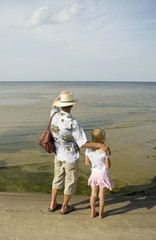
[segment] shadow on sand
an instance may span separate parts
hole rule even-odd
[[[121,192],[117,194],[109,194],[106,196],[106,200],[105,205],[106,207],[114,204],[122,203],[122,207],[112,208],[111,210],[107,211],[107,216],[113,215],[124,214],[136,209],[140,209],[144,208],[149,209],[153,208],[156,204],[156,176],[155,176],[150,184],[144,185],[130,186],[122,189],[122,192]],[[90,199],[86,199],[86,200],[76,203],[73,205],[76,206],[77,211],[90,208]],[[99,205],[99,200],[97,197],[97,202],[96,207],[100,206]],[[78,207],[81,205],[87,205],[84,207]]]

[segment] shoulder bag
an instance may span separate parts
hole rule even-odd
[[[52,116],[49,123],[48,127],[42,134],[40,138],[39,145],[43,147],[48,153],[52,153],[55,152],[55,148],[54,139],[52,134],[53,133],[49,131],[52,120],[53,116],[57,113],[55,112]]]

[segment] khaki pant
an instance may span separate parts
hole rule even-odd
[[[60,189],[64,188],[64,194],[68,195],[72,195],[75,193],[76,189],[77,182],[79,171],[79,162],[77,159],[76,163],[68,163],[60,161],[59,162],[55,156],[54,163],[54,177],[52,187],[56,189]]]

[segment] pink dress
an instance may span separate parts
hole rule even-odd
[[[85,155],[87,155],[90,161],[92,166],[91,170],[91,174],[88,180],[88,185],[94,187],[99,186],[103,188],[107,187],[110,191],[111,190],[114,188],[114,185],[109,175],[109,172],[107,168],[106,170],[105,162],[106,158],[109,158],[108,154],[107,157],[104,152],[96,151],[92,151],[92,149],[86,149]]]

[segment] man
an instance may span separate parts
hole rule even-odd
[[[52,212],[61,207],[61,205],[57,203],[57,197],[59,190],[64,187],[64,199],[62,207],[60,213],[62,214],[66,214],[74,210],[75,208],[68,204],[70,198],[75,192],[77,183],[79,167],[80,147],[89,148],[99,148],[105,151],[109,151],[108,146],[100,143],[96,143],[88,142],[85,134],[83,130],[76,119],[70,114],[72,108],[76,103],[73,98],[73,94],[66,91],[62,91],[59,97],[54,100],[53,107],[51,111],[51,117],[55,113],[52,120],[51,127],[55,142],[56,149],[54,163],[54,177],[52,187],[52,196],[51,205],[48,211]],[[58,107],[63,108],[60,111]]]

